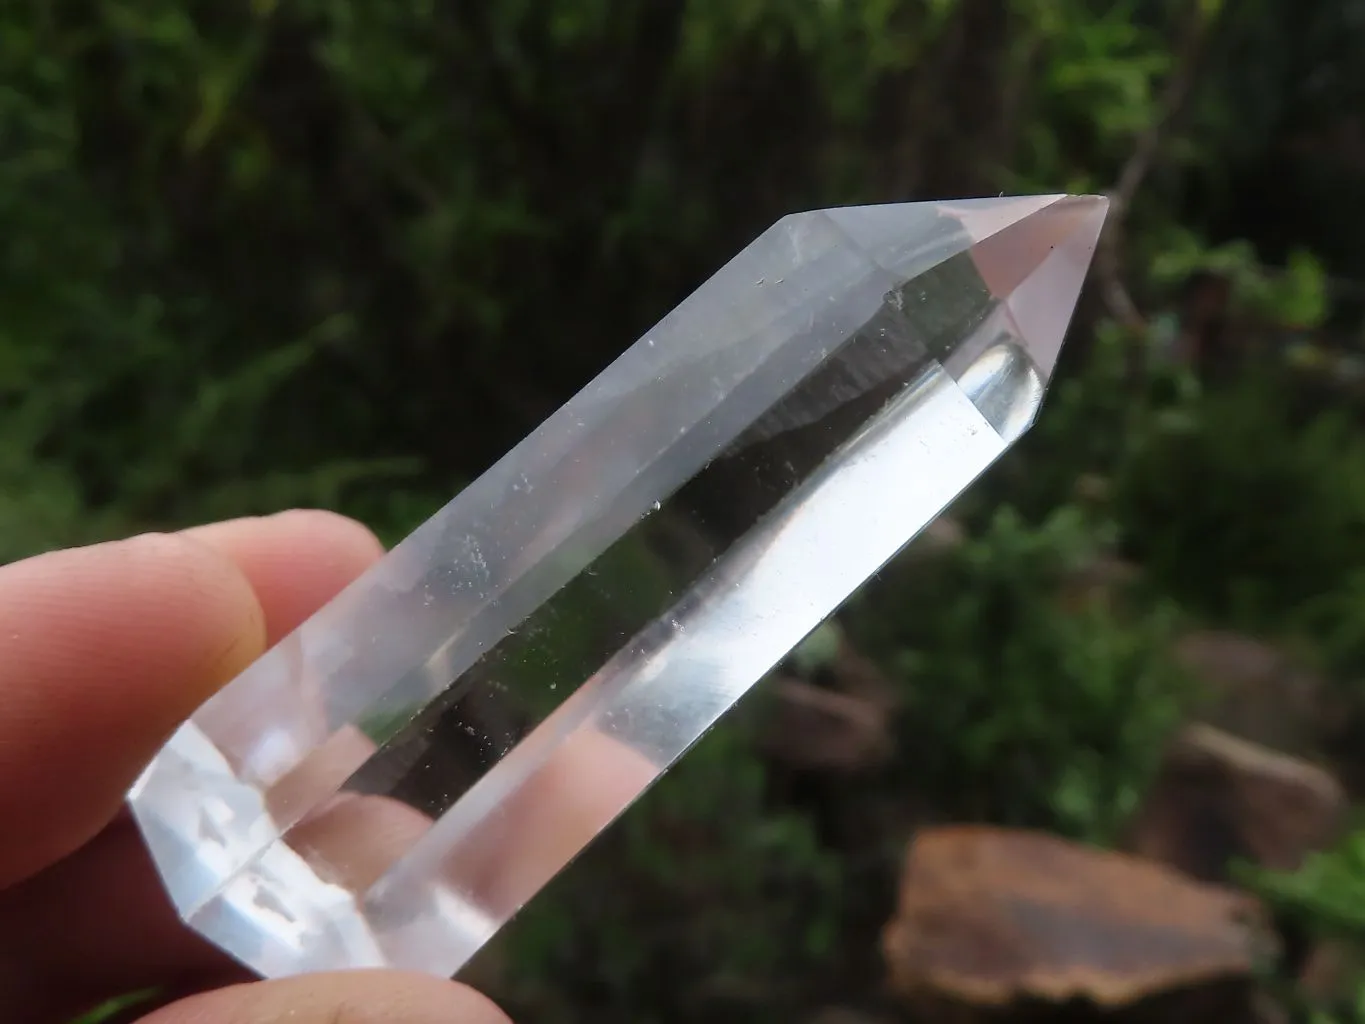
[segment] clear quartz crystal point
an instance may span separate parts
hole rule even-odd
[[[384,965],[449,975],[813,629],[937,515],[1020,436],[1036,415],[1108,208],[1103,197],[1042,196],[841,208],[787,216],[761,235],[563,407],[356,582],[199,709],[165,746],[130,792],[130,802],[171,898],[191,927],[264,976]]]

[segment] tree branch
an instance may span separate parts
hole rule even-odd
[[[1111,315],[1128,330],[1141,333],[1147,322],[1123,283],[1122,251],[1127,215],[1135,196],[1156,162],[1171,125],[1184,106],[1196,80],[1201,55],[1213,21],[1207,3],[1202,0],[1190,0],[1189,10],[1180,32],[1173,68],[1157,105],[1156,114],[1135,140],[1133,149],[1108,195],[1110,202],[1110,215],[1095,256],[1095,267],[1102,297]]]

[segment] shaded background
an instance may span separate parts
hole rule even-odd
[[[1365,839],[1352,838],[1350,802],[1365,788],[1365,445],[1365,4],[1357,0],[862,0],[293,0],[13,0],[0,6],[0,560],[114,535],[302,504],[339,508],[396,540],[564,400],[752,237],[787,211],[846,203],[1037,191],[1109,191],[1117,208],[1039,427],[966,501],[874,582],[502,936],[470,974],[524,1021],[660,1022],[1156,1019],[1362,1020],[1353,938],[1365,933]],[[1224,892],[1203,886],[1227,881],[1260,896],[1254,948],[1229,935]],[[1101,847],[1128,849],[1143,861],[1106,859]]]

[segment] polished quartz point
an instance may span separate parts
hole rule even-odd
[[[950,503],[1030,426],[1043,395],[1107,211],[1102,197],[1045,196],[839,208],[787,216],[761,235],[543,424],[350,587],[199,709],[165,746],[134,787],[129,800],[171,898],[191,927],[264,976],[383,965],[450,975],[800,641]]]

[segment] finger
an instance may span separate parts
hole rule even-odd
[[[47,554],[0,568],[0,818],[5,838],[0,844],[0,888],[69,853],[90,838],[111,818],[137,773],[178,724],[210,694],[262,653],[265,637],[264,614],[249,581],[228,557],[190,538],[146,534],[130,540]]]
[[[144,1018],[141,1024],[506,1024],[507,1019],[489,1000],[465,986],[428,976],[386,971],[351,971],[235,986],[181,1000]]]
[[[321,806],[286,834],[283,841],[321,876],[360,897],[420,845],[427,849],[397,877],[390,898],[402,899],[416,889],[448,886],[476,906],[481,914],[499,924],[511,917],[649,785],[659,772],[645,755],[591,727],[573,732],[530,775],[502,795],[495,808],[474,823],[462,818],[434,822],[416,808],[390,797],[344,792]]]
[[[293,630],[384,554],[382,546],[374,534],[360,523],[334,513],[316,510],[295,510],[264,518],[244,518],[192,528],[185,535],[215,548],[233,560],[250,581],[262,605],[265,617],[268,644],[272,644]]]
[[[9,983],[0,977],[6,1012],[25,1020],[53,1021],[73,1019],[80,1011],[116,994],[170,985],[179,991],[191,991],[248,976],[207,942],[185,928],[170,905],[135,823],[127,816],[122,816],[77,852],[16,887],[0,893],[0,975],[10,974]]]
[[[416,809],[398,800],[373,795],[343,794],[330,801],[289,832],[288,844],[332,883],[342,885],[359,897],[401,856],[430,829],[431,820]]]
[[[484,912],[499,922],[509,919],[649,787],[660,772],[644,754],[595,728],[585,726],[567,735],[556,750],[518,788],[507,794],[497,814],[488,817],[450,850],[445,859],[445,877],[456,882],[460,890],[473,893]]]

